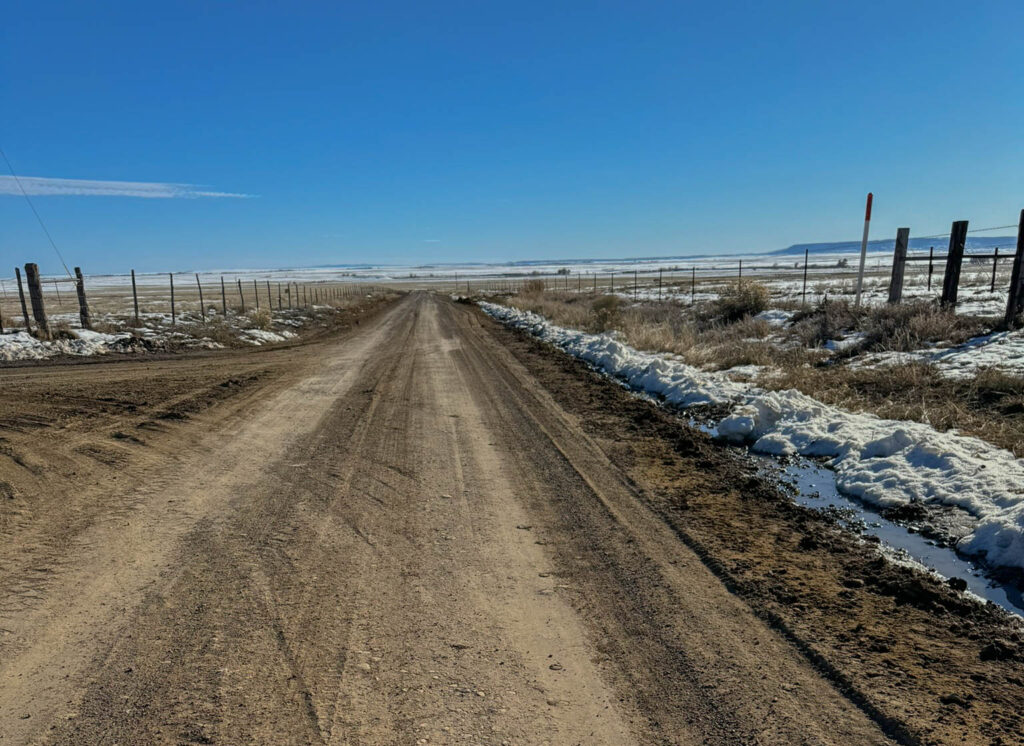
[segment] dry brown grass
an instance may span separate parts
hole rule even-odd
[[[855,369],[843,364],[819,364],[831,357],[819,345],[848,331],[861,330],[867,334],[862,350],[915,350],[934,342],[957,343],[986,330],[983,320],[951,314],[925,303],[855,309],[845,300],[829,301],[796,316],[790,328],[784,332],[748,315],[733,323],[726,323],[709,307],[695,309],[670,302],[626,306],[607,297],[542,292],[515,297],[511,302],[518,307],[541,314],[556,324],[593,332],[616,329],[627,343],[641,350],[677,354],[690,364],[710,369],[726,369],[741,365],[761,365],[769,369],[758,384],[775,389],[796,389],[823,402],[846,409],[873,413],[881,417],[926,423],[940,430],[956,429],[1024,456],[1024,379],[994,370],[983,371],[968,381],[945,379],[934,366],[917,362],[874,368]]]
[[[764,387],[776,389],[796,389],[825,403],[855,411],[869,412],[885,418],[926,423],[940,431],[955,429],[1007,449],[1019,456],[1024,456],[1024,378],[992,370],[983,371],[970,380],[953,380],[943,377],[934,366],[917,362],[874,368],[853,368],[843,365],[795,368],[790,366],[779,366],[777,373],[759,381]]]
[[[248,315],[248,321],[250,328],[254,328],[266,331],[270,331],[273,325],[273,320],[271,312],[264,308],[263,309],[250,311]]]
[[[725,323],[735,322],[755,315],[767,309],[770,299],[770,294],[768,288],[761,284],[750,280],[742,280],[725,286],[718,292],[718,297],[710,306],[712,316]]]

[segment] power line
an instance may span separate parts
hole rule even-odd
[[[10,161],[0,146],[0,152],[11,174],[32,211],[49,242],[59,259],[69,277],[73,277],[63,257],[36,208],[33,203],[14,170]]]

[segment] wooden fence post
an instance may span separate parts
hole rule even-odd
[[[175,296],[173,278],[173,273],[169,271],[170,291],[170,301],[172,321],[171,325],[176,326],[176,319]]]
[[[277,282],[278,298],[278,309],[280,312],[283,308],[282,301],[282,292],[281,283]]]
[[[224,277],[221,275],[220,281],[222,293],[222,313],[226,319],[228,312],[226,301],[226,293]]]
[[[1005,318],[1006,327],[1012,326],[1016,318],[1024,308],[1024,210],[1021,210],[1018,228],[1018,234],[1015,254],[1012,266],[1011,279]]]
[[[927,277],[927,289],[930,293],[932,283],[932,279],[934,270],[934,247],[932,246],[929,250],[928,279]]]
[[[997,272],[999,257],[999,247],[997,246],[994,251],[993,260],[993,265],[990,290],[990,293],[994,293],[996,281]]]
[[[55,280],[53,283],[56,295],[58,302],[58,306],[62,308],[62,301],[61,296],[59,290],[59,283]]]
[[[610,274],[610,294],[614,294],[614,272],[613,272],[611,273]]]
[[[272,312],[273,308],[272,296],[271,291],[271,286],[269,280],[265,280],[268,300],[268,311]]]
[[[195,275],[200,300],[201,312],[202,319],[205,324],[206,321],[206,312],[201,283],[197,272]]]
[[[134,268],[131,271],[131,276],[135,322],[136,329],[140,326],[139,309],[135,273]]]
[[[693,267],[691,271],[691,305],[695,304],[695,267]]]
[[[257,283],[255,279],[253,279],[254,291],[255,303],[256,311],[258,312],[260,308],[259,299],[258,287]]]
[[[51,334],[44,307],[41,281],[37,263],[25,263],[26,281],[29,287],[30,300],[39,335],[44,339],[51,339]]]
[[[84,284],[84,279],[80,267],[74,267],[76,282],[76,288],[79,306],[81,328],[88,330],[92,330],[90,311],[87,302]]]
[[[901,301],[909,237],[909,228],[899,228],[896,237],[890,283],[888,299],[888,303],[897,305]]]
[[[940,303],[943,307],[954,308],[957,302],[958,288],[959,281],[968,225],[968,221],[955,221],[952,226],[943,283],[943,291]]]
[[[237,285],[240,297],[241,303],[241,311],[244,315],[245,311],[244,295],[240,278],[236,278],[237,280]]]
[[[32,329],[26,303],[20,268],[15,267],[15,270],[23,318],[26,330],[30,335],[32,333]]]
[[[738,280],[741,281],[742,279],[742,260],[739,260],[738,265],[739,263],[738,274]]]
[[[659,302],[661,301],[662,291],[662,276],[663,268],[659,268],[658,281],[658,298]]]

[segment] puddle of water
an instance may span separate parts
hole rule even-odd
[[[834,509],[839,511],[842,517],[841,522],[863,535],[876,537],[885,545],[947,578],[959,578],[966,582],[968,590],[984,600],[989,601],[1014,614],[1024,617],[1024,596],[1018,588],[1001,584],[986,577],[982,566],[959,554],[951,547],[938,545],[932,540],[890,521],[863,503],[840,493],[836,487],[834,474],[824,466],[805,459],[795,459],[785,466],[772,457],[752,454],[768,475],[782,470],[786,480],[795,490],[794,498],[798,504],[818,510]]]
[[[834,473],[823,465],[802,457],[793,458],[784,464],[772,456],[754,453],[748,450],[748,454],[760,465],[763,475],[771,479],[778,479],[781,471],[783,481],[793,488],[795,502],[815,510],[830,510],[839,513],[841,523],[858,534],[875,537],[898,558],[912,560],[946,578],[959,578],[966,582],[968,590],[983,600],[991,602],[1011,613],[1024,618],[1024,593],[1018,588],[987,578],[984,566],[959,554],[951,546],[939,546],[935,541],[887,519],[866,504],[840,493],[836,485]],[[717,421],[690,416],[685,418],[690,427],[697,429],[718,440]],[[665,405],[652,395],[633,390],[621,380],[610,377],[635,395],[659,405]]]

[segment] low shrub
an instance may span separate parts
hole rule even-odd
[[[531,279],[523,283],[521,291],[524,294],[539,294],[545,292],[545,282],[540,279]]]
[[[621,302],[618,296],[612,295],[605,295],[598,298],[592,302],[591,307],[594,317],[596,327],[598,331],[606,331],[615,327],[619,320],[620,316]]]
[[[268,309],[252,310],[248,315],[249,323],[252,328],[263,330],[270,330],[272,325],[272,316]]]
[[[769,304],[770,296],[768,288],[761,284],[750,280],[741,280],[724,288],[711,306],[712,314],[723,322],[729,323],[737,321],[749,316],[753,316],[767,309]]]

